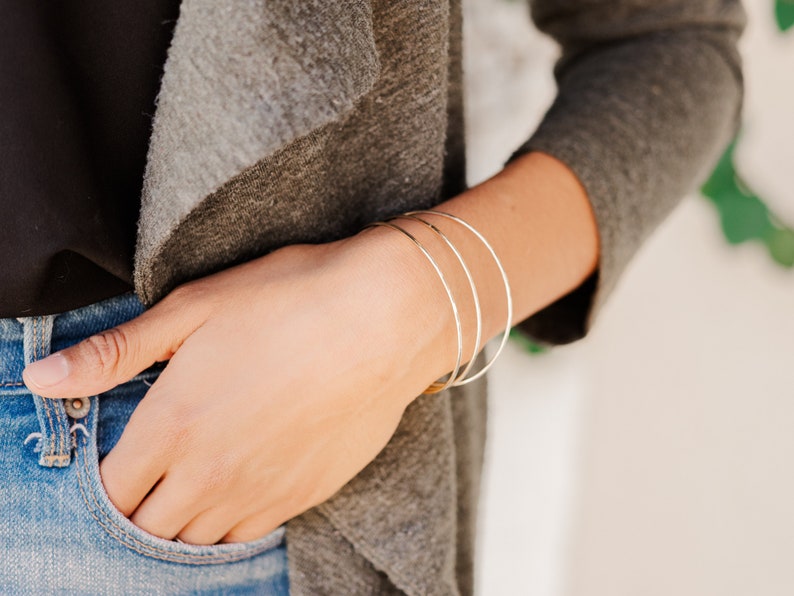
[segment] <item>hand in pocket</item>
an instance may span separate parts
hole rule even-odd
[[[445,296],[437,295],[440,307],[427,297],[434,273],[406,260],[418,257],[394,235],[374,230],[332,244],[292,246],[180,287],[142,315],[27,367],[23,378],[40,395],[57,398],[91,395],[110,389],[158,361],[171,360],[134,412],[118,443],[101,463],[101,476],[111,502],[136,525],[155,536],[201,545],[256,540],[291,518],[329,498],[377,455],[392,435],[406,406],[433,381],[444,373],[450,353],[438,344],[449,323],[438,312],[446,313]]]

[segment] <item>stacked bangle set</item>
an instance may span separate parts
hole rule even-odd
[[[437,210],[422,210],[409,212],[381,221],[370,224],[366,227],[386,227],[401,233],[417,247],[432,266],[445,289],[454,318],[457,337],[457,354],[454,368],[446,379],[435,381],[423,392],[427,394],[438,393],[452,387],[465,385],[483,376],[501,353],[507,341],[513,313],[513,307],[509,282],[503,265],[489,242],[471,225],[457,216]],[[478,291],[470,270],[460,252],[442,230],[422,217],[424,215],[434,215],[458,224],[474,235],[487,250],[495,263],[502,278],[506,300],[506,320],[505,327],[496,351],[483,367],[475,373],[470,374],[480,347],[482,336],[482,314]],[[467,362],[463,365],[463,356],[464,342],[461,321],[460,310],[449,283],[438,262],[415,236],[394,222],[401,219],[416,221],[436,234],[452,252],[463,270],[470,288],[476,319],[476,331],[473,351]]]

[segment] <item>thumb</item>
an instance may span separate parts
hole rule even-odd
[[[23,370],[23,381],[32,392],[43,397],[62,398],[83,397],[100,393],[128,380],[156,362],[170,359],[182,343],[203,321],[193,309],[175,304],[172,300],[165,299],[136,318],[92,336],[78,343],[30,364]]]

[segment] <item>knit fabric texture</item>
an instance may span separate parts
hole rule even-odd
[[[276,0],[184,0],[169,53],[153,127],[136,248],[135,279],[137,294],[150,306],[179,284],[296,242],[325,242],[356,233],[364,224],[410,209],[430,207],[463,190],[465,173],[462,92],[460,0],[354,0],[346,3]],[[633,254],[684,193],[703,177],[736,129],[741,98],[741,71],[735,44],[745,22],[741,6],[734,0],[537,0],[532,8],[537,25],[560,41],[564,52],[556,70],[560,93],[535,134],[515,154],[541,150],[565,162],[583,183],[596,214],[601,246],[598,272],[579,288],[522,323],[536,338],[556,344],[584,336]],[[485,429],[485,381],[418,399],[408,408],[392,440],[376,459],[329,501],[288,523],[287,540],[293,594],[471,594],[473,546]]]

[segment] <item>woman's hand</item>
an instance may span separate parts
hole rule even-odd
[[[82,397],[108,390],[158,361],[171,360],[137,408],[117,445],[101,463],[101,474],[112,501],[132,521],[155,535],[198,544],[255,539],[331,496],[374,458],[391,437],[406,406],[432,382],[453,368],[458,347],[449,300],[432,267],[412,244],[396,231],[377,227],[345,240],[327,244],[292,246],[182,286],[137,318],[27,367],[23,375],[27,385],[38,395],[55,398]],[[439,206],[471,223],[491,241],[511,281],[516,323],[580,285],[595,270],[599,248],[596,225],[585,191],[568,167],[548,155],[532,153],[517,159],[495,177]],[[465,229],[441,224],[463,254],[477,284],[483,315],[483,342],[495,335],[505,319],[502,281],[488,254]],[[462,314],[464,362],[474,352],[474,311],[467,283],[453,256],[438,238],[416,222],[400,222],[421,238],[449,277]]]
[[[331,244],[293,246],[182,286],[139,317],[64,350],[26,368],[24,380],[35,393],[54,398],[89,396],[115,387],[157,361],[171,360],[132,415],[117,445],[101,463],[101,475],[112,502],[137,525],[155,535],[195,544],[246,541],[261,537],[289,519],[326,500],[370,462],[390,439],[408,403],[449,366],[448,342],[438,340],[450,323],[443,290],[418,252],[391,231],[380,228]]]

